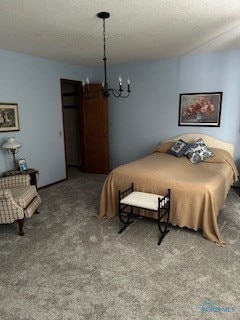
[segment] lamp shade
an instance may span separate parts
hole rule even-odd
[[[1,146],[3,147],[1,148],[14,150],[21,147],[22,146],[19,142],[15,140],[15,137],[9,137],[8,139],[7,137],[7,141]]]

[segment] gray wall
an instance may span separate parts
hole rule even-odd
[[[231,142],[235,145],[235,158],[239,163],[240,153],[240,71],[240,51],[230,51],[228,52],[214,53],[183,57],[179,59],[167,59],[158,61],[133,64],[109,68],[109,85],[117,87],[118,75],[121,74],[123,78],[130,77],[132,85],[132,93],[128,99],[120,99],[111,98],[109,102],[110,158],[111,169],[120,164],[128,162],[150,153],[155,146],[162,140],[179,134],[191,132],[208,134],[220,139]],[[221,123],[220,127],[178,127],[179,94],[193,92],[215,92],[223,91]],[[98,79],[102,78],[101,69],[97,69]]]
[[[59,137],[59,131],[63,131],[60,78],[76,80],[83,80],[87,75],[92,76],[92,69],[74,66],[7,51],[0,50],[0,102],[13,102],[18,103],[20,124],[20,131],[16,132],[0,132],[0,146],[5,141],[6,137],[13,136],[23,145],[17,157],[26,159],[28,167],[33,167],[39,169],[40,174],[38,186],[43,186],[60,180],[66,178],[65,165],[65,159],[63,137]],[[0,174],[13,168],[12,158],[2,149],[0,149]]]
[[[232,51],[230,52],[214,53],[192,56],[186,56],[180,59],[167,59],[150,62],[145,62],[109,68],[109,85],[118,87],[118,76],[120,72],[123,78],[130,76],[132,84],[132,93],[128,99],[120,99],[110,98],[109,107],[110,168],[133,160],[150,153],[156,144],[163,139],[172,137],[178,134],[189,132],[202,132],[235,144],[235,158],[239,163],[240,155],[239,145],[240,134],[240,51]],[[0,50],[0,102],[17,102],[19,107],[20,128],[19,132],[0,133],[0,146],[7,136],[15,136],[23,146],[18,154],[18,158],[25,158],[29,167],[34,167],[40,170],[39,186],[50,184],[65,178],[65,159],[63,137],[59,137],[59,131],[63,131],[60,83],[60,78],[75,80],[83,80],[87,74],[92,81],[97,80],[102,81],[102,68],[94,69],[69,65],[7,51]],[[217,128],[199,127],[178,127],[178,115],[179,93],[194,92],[206,92],[223,91],[221,126]],[[4,150],[0,148],[0,174],[7,170],[12,169],[12,159]]]

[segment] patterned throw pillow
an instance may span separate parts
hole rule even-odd
[[[173,144],[171,148],[169,149],[168,153],[173,155],[177,157],[181,157],[182,156],[186,153],[189,148],[190,144],[187,143],[181,139],[179,140]]]
[[[214,153],[209,149],[207,147],[204,142],[202,138],[201,138],[197,140],[197,141],[190,145],[189,149],[185,152],[185,154],[192,163],[195,164],[199,162],[203,161],[203,159],[208,158],[214,156]]]

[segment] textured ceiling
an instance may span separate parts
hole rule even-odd
[[[117,0],[10,0],[0,0],[0,48],[45,58],[79,65],[94,66],[102,65],[103,48],[102,39],[102,21],[95,15],[101,11],[110,11],[111,17],[106,22],[106,32],[108,65],[112,65],[147,60],[154,60],[169,57],[179,57],[189,53],[196,53],[227,50],[240,49],[240,0]]]

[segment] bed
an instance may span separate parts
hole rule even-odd
[[[133,181],[136,190],[146,192],[157,194],[164,194],[169,187],[171,190],[171,201],[170,222],[173,226],[186,227],[196,231],[200,229],[204,237],[212,241],[220,246],[225,246],[226,244],[221,237],[217,221],[219,212],[223,206],[228,192],[232,184],[238,180],[238,172],[234,162],[234,148],[233,144],[219,140],[210,136],[201,134],[184,134],[162,142],[155,148],[151,154],[138,160],[119,166],[110,172],[105,181],[102,189],[98,216],[99,218],[106,217],[110,218],[118,214],[118,190],[124,190],[130,186]],[[177,157],[169,153],[169,150],[173,144],[181,139],[187,143],[192,143],[201,137],[205,144],[215,155],[195,164],[191,163],[186,156]],[[139,214],[153,218],[156,217],[154,212],[142,210]]]

